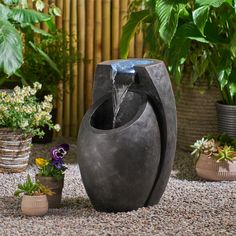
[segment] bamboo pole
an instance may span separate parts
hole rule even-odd
[[[143,34],[141,30],[135,35],[135,57],[138,58],[142,58],[143,56]]]
[[[119,0],[113,0],[112,3],[112,59],[117,59],[119,56],[119,45],[120,29],[119,24],[120,26],[119,15],[120,17],[119,11],[120,3],[119,5]]]
[[[94,70],[96,66],[100,61],[101,63],[102,57],[102,0],[96,0],[95,3],[95,32],[94,39],[95,37],[94,48]]]
[[[102,8],[103,12],[102,27],[103,32],[102,33],[102,56],[103,60],[109,60],[110,58],[110,47],[111,49],[110,42],[110,25],[111,27],[110,21],[111,7],[111,0],[103,0],[103,4]]]
[[[61,80],[58,84],[57,99],[56,103],[57,111],[57,123],[60,124],[61,128],[63,125],[63,83]],[[59,17],[56,17],[56,23],[57,29],[62,29],[62,20],[63,16]],[[57,0],[56,3],[57,6],[61,9],[63,9],[63,2],[61,0]],[[62,134],[62,129],[56,134],[59,136],[63,135]]]
[[[122,28],[125,24],[127,21],[128,3],[129,5],[128,0],[119,0],[121,1],[120,4],[120,31],[122,34]]]
[[[78,113],[79,125],[83,117],[85,110],[85,104],[84,91],[85,69],[84,61],[85,51],[85,0],[78,0],[78,6],[77,4],[78,9],[77,12],[78,12],[77,16],[78,26],[77,34],[78,40],[78,50],[80,54],[82,59],[79,64],[78,67],[79,82],[78,87]]]
[[[72,137],[76,137],[77,136],[78,126],[78,108],[77,104],[78,90],[78,70],[77,63],[73,63],[72,65],[72,69],[71,73],[72,77],[72,82],[73,84],[71,92],[71,111],[70,117],[71,115],[71,120],[70,133]],[[71,55],[75,55],[77,51],[77,38],[76,40],[77,32],[77,0],[71,0],[70,5],[70,10],[71,14],[70,21],[70,48],[70,53]]]
[[[63,133],[64,136],[67,137],[70,135],[70,80],[67,80],[64,84],[64,101],[63,106],[64,104],[63,114],[64,118]],[[68,2],[68,0],[63,0],[63,27],[66,33],[69,34],[70,32],[70,8]],[[69,68],[69,65],[68,66]]]
[[[49,1],[47,0],[42,1],[45,3],[45,8],[43,10],[44,13],[48,13],[49,8],[48,3],[49,5]],[[43,22],[42,24],[41,22],[41,28],[46,31],[48,31],[48,29],[47,25]]]
[[[93,74],[93,59],[94,35],[94,0],[87,0],[86,3],[86,55],[85,53],[86,59],[86,71],[85,69],[86,75],[86,91],[85,89],[86,95],[86,108],[87,110],[92,103],[92,94]]]

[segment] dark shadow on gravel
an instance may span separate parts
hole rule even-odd
[[[195,169],[195,158],[189,154],[191,153],[189,152],[177,149],[176,152],[176,156],[174,162],[173,168],[172,168],[175,172],[174,177],[178,178],[184,180],[182,179],[197,181],[202,181],[197,175]]]
[[[0,197],[0,217],[13,217],[11,216],[17,217],[21,216],[20,203],[20,198],[18,198],[11,196],[7,196],[5,197]]]

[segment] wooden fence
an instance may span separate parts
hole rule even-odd
[[[119,58],[119,41],[121,34],[122,27],[126,21],[127,12],[128,10],[129,0],[56,0],[56,5],[62,9],[62,17],[58,17],[56,20],[57,27],[65,30],[70,37],[71,48],[75,48],[80,53],[82,60],[75,64],[67,65],[69,75],[72,82],[67,82],[59,84],[59,91],[61,99],[58,99],[57,104],[58,111],[57,118],[57,122],[61,124],[62,130],[60,134],[66,137],[71,136],[76,137],[81,120],[86,110],[88,109],[92,102],[92,88],[95,65],[102,61]],[[130,52],[129,57],[142,57],[143,53],[143,40],[142,35],[140,32],[131,43]]]

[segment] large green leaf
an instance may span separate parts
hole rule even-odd
[[[51,16],[43,13],[41,13],[31,9],[12,9],[12,13],[11,18],[17,22],[27,24],[34,24],[47,21],[51,19]]]
[[[206,37],[203,37],[196,25],[192,22],[189,22],[184,24],[179,27],[177,33],[176,31],[176,36],[182,38],[186,38],[197,41],[203,43],[209,43],[209,41],[204,38]]]
[[[193,11],[192,16],[193,14],[193,20],[195,24],[196,24],[199,30],[202,34],[203,35],[204,35],[204,31],[205,25],[208,20],[209,12],[209,6],[201,6],[203,7],[197,8],[197,9]]]
[[[0,20],[0,71],[2,71],[9,75],[13,74],[22,64],[23,62],[22,48],[22,44],[21,37],[17,30],[9,22]]]
[[[157,0],[156,3],[155,11],[157,14],[160,22],[160,26],[159,30],[161,38],[169,45],[174,35],[178,26],[179,15],[181,11],[185,8],[186,4],[179,3],[179,1],[167,0]]]
[[[232,0],[196,0],[196,4],[200,6],[212,6],[217,8],[221,6],[222,4],[226,3],[232,5]]]
[[[9,16],[11,12],[11,10],[7,7],[0,3],[0,19],[4,20],[8,20]]]
[[[121,39],[120,40],[120,54],[121,58],[127,58],[129,49],[129,45],[131,40],[134,35],[137,28],[149,15],[149,11],[145,10],[141,10],[143,11],[134,12],[131,14],[129,19],[127,23],[123,26]]]
[[[229,87],[231,99],[233,99],[233,98],[236,94],[236,68],[233,68],[229,78]]]
[[[230,42],[230,49],[233,56],[236,57],[236,31],[235,31],[232,38]]]

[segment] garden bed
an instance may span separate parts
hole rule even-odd
[[[20,211],[20,200],[13,197],[13,193],[16,188],[17,184],[25,179],[28,172],[33,177],[37,169],[33,164],[34,158],[44,155],[48,155],[48,150],[56,143],[44,145],[34,145],[31,157],[30,165],[26,172],[13,174],[0,174],[0,235],[174,235],[235,235],[236,231],[236,182],[205,182],[197,178],[194,172],[192,158],[187,154],[183,152],[177,152],[177,156],[170,180],[166,190],[159,204],[155,206],[146,208],[141,208],[136,211],[124,213],[104,213],[96,212],[91,205],[82,184],[78,166],[75,161],[75,154],[76,146],[75,141],[70,140],[71,148],[66,160],[69,168],[66,172],[63,194],[62,207],[59,209],[50,209],[48,214],[42,217],[27,217],[22,215]],[[57,140],[57,143],[65,142],[65,140]]]

